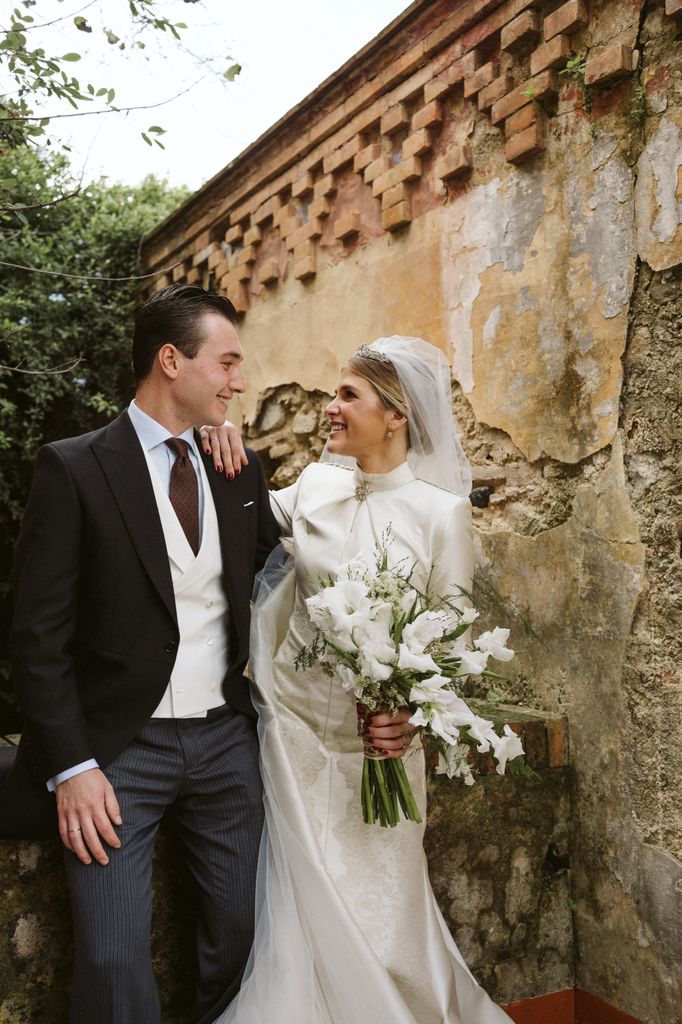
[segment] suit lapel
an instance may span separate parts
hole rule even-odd
[[[126,411],[108,426],[100,443],[93,443],[93,452],[102,469],[140,560],[174,621],[177,621],[173,588],[168,556],[160,518],[145,457],[134,429]]]

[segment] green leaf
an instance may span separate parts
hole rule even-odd
[[[224,73],[224,77],[229,81],[233,81],[236,77],[236,76],[240,74],[242,67],[239,63],[235,63],[228,68]]]
[[[165,134],[166,130],[161,127],[157,125],[153,125],[155,126],[151,126],[146,130],[150,133],[159,134]]]
[[[141,136],[144,141],[151,147],[152,146],[152,142],[148,135],[146,133],[142,132],[141,131]]]
[[[107,103],[111,105],[115,96],[115,90],[112,88],[108,90],[107,95]]]
[[[78,16],[74,18],[74,24],[78,30],[87,33],[92,33],[92,28],[87,21],[87,19],[82,16]]]
[[[96,93],[96,97],[101,97],[107,93],[107,91],[106,87],[101,87],[103,88],[98,89]]]
[[[61,60],[71,63],[72,62],[77,62],[81,60],[81,55],[75,52],[70,52],[61,56]]]

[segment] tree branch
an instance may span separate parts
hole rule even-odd
[[[42,375],[51,374],[51,375],[68,373],[74,369],[83,361],[83,357],[79,356],[67,364],[61,364],[54,368],[42,370],[32,370],[21,368],[19,365],[14,367],[0,364],[0,371],[15,372],[32,375]]]
[[[34,24],[36,23],[22,24],[21,33],[34,29],[48,27],[55,24],[72,18],[80,14],[85,10],[97,3],[97,0],[90,0],[86,4],[70,14],[63,15],[45,23]],[[3,31],[8,32],[4,28]]]
[[[43,203],[20,205],[14,205],[10,204],[6,205],[0,204],[0,211],[14,212],[47,208],[58,204],[67,199],[76,197],[81,193],[82,189],[80,184],[77,189],[70,193],[64,194],[52,200]]]
[[[172,102],[188,92],[201,82],[207,76],[203,76],[175,95],[164,100],[153,104],[123,107],[110,107],[99,110],[77,111],[52,115],[25,115],[13,117],[0,117],[0,123],[7,122],[14,123],[18,122],[50,120],[63,118],[98,115],[112,113],[126,113],[131,111],[153,109],[160,107]]]
[[[146,279],[153,278],[172,271],[176,267],[184,261],[180,260],[173,265],[148,274],[135,276],[123,277],[109,277],[94,275],[79,275],[61,271],[57,271],[45,270],[41,268],[30,267],[0,260],[0,266],[61,278],[66,278],[85,281],[110,282],[141,281]]]

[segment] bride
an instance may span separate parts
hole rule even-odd
[[[390,528],[389,560],[414,565],[414,585],[439,596],[470,585],[473,568],[469,471],[451,415],[450,368],[443,354],[419,338],[390,337],[359,349],[342,371],[336,394],[325,410],[331,424],[322,461],[308,466],[292,486],[271,494],[272,506],[294,564],[266,567],[252,619],[251,666],[256,692],[267,825],[260,853],[255,941],[240,993],[214,1024],[507,1024],[509,1017],[494,1005],[469,972],[440,913],[429,882],[423,844],[424,825],[402,820],[394,830],[363,824],[360,791],[363,751],[353,697],[317,666],[297,672],[293,661],[313,635],[304,600],[320,590],[319,579],[358,555],[370,559]],[[426,808],[425,766],[421,746],[408,747],[412,731],[406,712],[396,718],[375,717],[370,738],[389,758],[402,756],[423,820]],[[227,443],[222,429],[210,437],[217,465],[225,463],[218,446]]]

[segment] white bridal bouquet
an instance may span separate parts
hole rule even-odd
[[[521,742],[507,724],[499,734],[490,720],[479,716],[461,694],[469,676],[503,677],[486,668],[489,657],[507,663],[515,654],[506,645],[510,630],[497,627],[481,634],[468,646],[462,636],[479,615],[473,607],[460,610],[448,596],[434,599],[418,591],[400,567],[389,568],[386,536],[379,547],[375,570],[356,560],[341,568],[333,577],[320,580],[322,590],[305,602],[315,630],[313,640],[296,656],[296,668],[308,668],[318,663],[356,698],[360,733],[368,716],[381,710],[393,714],[407,706],[426,746],[437,755],[437,773],[462,779],[469,786],[475,781],[466,755],[473,745],[480,752],[492,751],[498,774],[505,774],[507,762],[524,754]],[[407,820],[422,821],[401,759],[387,759],[366,742],[362,779],[362,806],[365,823],[394,827],[402,811]]]

